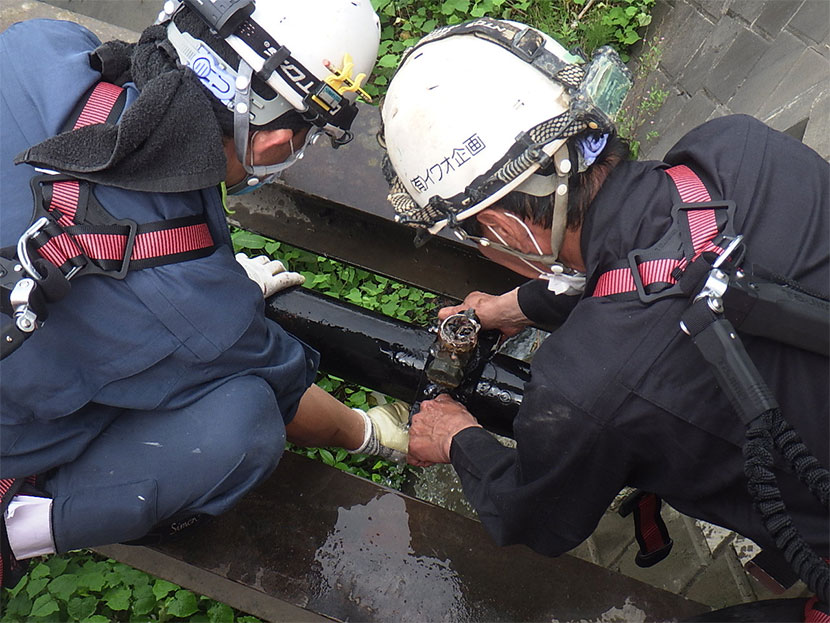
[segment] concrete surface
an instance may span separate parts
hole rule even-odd
[[[640,141],[640,159],[660,159],[685,132],[707,120],[732,113],[744,113],[757,117],[779,131],[788,131],[814,149],[826,159],[830,157],[830,3],[826,0],[657,0],[653,13],[653,20],[645,32],[644,41],[636,50],[631,65],[639,75],[638,83],[627,103],[627,114],[637,122],[634,137]],[[662,107],[653,105],[662,100]]]

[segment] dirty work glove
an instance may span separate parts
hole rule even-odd
[[[349,452],[375,455],[399,463],[405,463],[408,449],[409,437],[408,429],[409,411],[409,405],[403,402],[393,402],[373,407],[365,412],[360,409],[353,409],[364,417],[365,431],[363,445]]]
[[[244,269],[250,279],[259,285],[266,299],[277,292],[290,287],[303,284],[305,279],[300,273],[288,271],[280,260],[273,260],[263,255],[251,259],[245,253],[237,253],[235,257],[237,261]]]

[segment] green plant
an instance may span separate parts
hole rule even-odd
[[[436,295],[368,271],[333,260],[245,230],[233,229],[232,235],[235,251],[243,251],[253,254],[264,253],[281,259],[294,271],[300,272],[306,279],[304,287],[341,299],[404,321],[424,326],[429,325],[435,312],[434,307]]]
[[[655,87],[650,88],[645,98],[640,101],[637,109],[645,115],[650,115],[657,111],[662,105],[669,94],[669,91]]]
[[[658,111],[670,93],[656,84],[652,84],[644,94],[635,100],[636,93],[641,93],[637,89],[637,83],[647,78],[658,66],[662,56],[662,47],[659,43],[652,40],[644,43],[637,65],[634,70],[635,88],[629,96],[630,100],[619,114],[616,123],[619,134],[630,142],[632,155],[635,159],[639,156],[640,142],[634,138],[639,128],[652,116]],[[656,131],[649,131],[646,135],[646,141],[655,140],[660,134]]]
[[[627,49],[642,38],[637,31],[651,22],[650,9],[657,0],[610,0],[596,3],[592,0],[371,0],[381,19],[381,39],[378,62],[366,89],[369,94],[375,97],[383,94],[406,49],[416,43],[419,39],[439,26],[455,24],[473,18],[485,16],[521,21],[549,33],[567,47],[578,46],[589,53],[599,45],[614,44],[620,52],[624,60],[628,60]]]
[[[650,11],[656,0],[615,0],[606,2],[600,2],[593,5],[593,10],[585,16],[585,22],[576,28],[581,31],[581,35],[583,46],[586,50],[591,50],[603,44],[614,44],[626,62],[629,58],[627,51],[632,45],[641,40],[640,29],[651,23]],[[575,4],[584,5],[586,0],[574,0]]]
[[[236,611],[224,604],[199,595],[110,559],[105,559],[89,552],[72,552],[65,555],[34,559],[29,573],[13,588],[2,590],[3,622],[32,621],[82,621],[86,623],[101,623],[135,621],[203,621],[209,623],[259,623],[259,619]]]

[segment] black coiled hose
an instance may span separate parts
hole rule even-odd
[[[778,408],[766,411],[748,425],[744,449],[745,469],[750,494],[766,528],[793,569],[822,602],[827,603],[830,596],[830,566],[813,551],[794,526],[785,506],[772,469],[773,461],[773,447],[777,448],[793,468],[797,476],[823,505],[827,506],[830,495],[830,475],[809,452],[794,429],[785,420]]]

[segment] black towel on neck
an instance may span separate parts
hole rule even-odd
[[[132,80],[140,90],[140,95],[125,112],[117,125],[97,124],[62,133],[31,147],[15,158],[15,162],[52,169],[92,182],[131,190],[155,192],[180,192],[210,187],[225,180],[226,165],[221,132],[210,102],[209,95],[192,72],[172,61],[164,50],[165,30],[163,26],[153,26],[144,31],[138,44],[131,46],[118,41],[102,45],[96,53],[106,78],[116,81]]]

